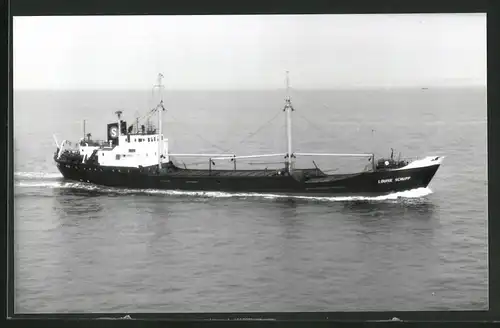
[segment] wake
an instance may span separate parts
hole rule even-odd
[[[421,188],[379,196],[314,196],[284,195],[261,193],[237,193],[210,191],[191,191],[169,190],[147,189],[138,189],[120,188],[99,186],[83,182],[72,182],[64,181],[61,174],[57,173],[29,172],[15,172],[15,188],[63,189],[99,192],[105,194],[132,195],[154,195],[177,196],[215,198],[249,198],[272,199],[293,199],[326,202],[372,201],[380,201],[422,198],[433,193],[430,188]]]

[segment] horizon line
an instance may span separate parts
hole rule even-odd
[[[429,90],[434,89],[459,88],[483,88],[487,89],[487,84],[450,84],[448,85],[402,85],[396,86],[374,85],[346,86],[338,86],[314,88],[306,87],[296,88],[290,87],[291,90],[318,91],[349,90],[376,89],[425,89]],[[146,91],[151,92],[153,88],[89,88],[85,87],[81,88],[73,88],[12,88],[13,92],[20,91]],[[194,91],[256,91],[283,91],[287,88],[208,88],[166,88],[165,92]]]

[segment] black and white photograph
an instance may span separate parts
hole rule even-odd
[[[14,293],[14,313],[198,313],[488,310],[488,232],[486,14],[463,14],[146,15],[126,16],[19,16],[13,18]]]

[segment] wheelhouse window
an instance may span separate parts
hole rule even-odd
[[[120,154],[116,154],[116,160],[120,160]]]
[[[134,149],[129,149],[129,151],[128,149],[129,153],[134,153],[137,151]]]

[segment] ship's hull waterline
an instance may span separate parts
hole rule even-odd
[[[156,166],[141,168],[107,167],[96,165],[88,165],[80,163],[67,163],[57,160],[57,167],[65,179],[110,187],[117,187],[137,189],[149,189],[195,191],[238,192],[313,196],[348,195],[373,196],[427,187],[438,169],[442,158],[436,157],[436,164],[404,168],[394,170],[361,172],[353,174],[340,174],[309,178],[304,178],[304,174],[315,170],[295,170],[293,174],[277,174],[273,171],[255,170],[250,171],[188,170],[176,168],[175,172],[167,172],[166,166],[160,175]]]

